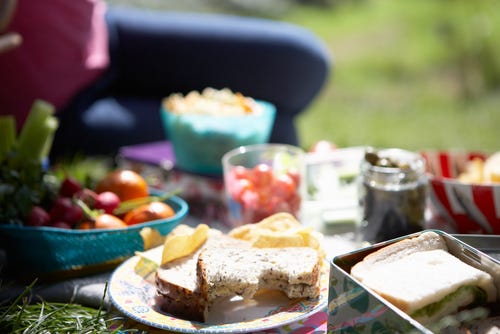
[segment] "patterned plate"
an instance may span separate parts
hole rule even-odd
[[[109,285],[109,295],[114,306],[126,316],[142,324],[161,329],[186,333],[239,333],[269,329],[288,324],[305,318],[324,309],[327,305],[328,291],[328,266],[324,265],[321,273],[320,284],[321,289],[320,296],[314,299],[290,300],[280,293],[271,291],[260,294],[250,301],[243,300],[235,298],[213,306],[212,310],[206,323],[202,323],[180,319],[161,311],[156,301],[156,290],[151,275],[138,274],[135,269],[140,257],[136,256],[126,261],[117,268],[112,275]]]

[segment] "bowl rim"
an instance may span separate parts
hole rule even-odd
[[[439,176],[433,174],[429,172],[426,172],[426,173],[428,177],[431,182],[436,182],[445,184],[456,185],[471,186],[475,188],[483,188],[500,187],[500,183],[485,182],[485,183],[470,182],[460,181],[456,178],[451,177]]]
[[[162,103],[160,110],[162,115],[167,115],[170,117],[175,117],[179,118],[182,117],[188,119],[212,119],[223,120],[227,119],[230,120],[243,118],[262,118],[260,117],[270,118],[274,119],[277,112],[275,104],[271,102],[263,100],[255,99],[254,100],[259,107],[261,107],[261,113],[251,113],[235,115],[221,115],[213,114],[185,113],[176,113],[171,111]]]
[[[300,147],[289,144],[273,143],[264,143],[262,144],[257,144],[245,145],[237,147],[225,153],[222,158],[223,164],[228,162],[231,158],[237,155],[245,153],[261,151],[267,149],[274,149],[278,151],[289,152],[295,153],[300,156],[305,156],[305,150]]]

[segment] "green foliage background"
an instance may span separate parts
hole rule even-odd
[[[341,146],[368,145],[383,147],[400,147],[412,149],[433,148],[453,149],[457,148],[493,151],[499,149],[500,102],[500,13],[494,8],[498,1],[434,1],[430,0],[410,1],[350,1],[322,10],[300,6],[287,13],[287,20],[309,27],[326,42],[335,60],[335,69],[326,88],[306,113],[297,120],[302,145],[307,147],[320,138],[329,139]]]
[[[422,0],[416,1],[394,0],[262,0],[193,0],[180,2],[172,0],[107,0],[111,3],[123,3],[165,10],[181,10],[211,12],[226,12],[247,15],[263,16],[298,24],[313,31],[324,41],[331,54],[334,67],[327,84],[318,97],[296,121],[302,147],[307,148],[320,139],[331,140],[341,147],[363,145],[382,147],[398,147],[410,149],[461,149],[491,151],[499,150],[500,104],[500,21],[499,0]]]

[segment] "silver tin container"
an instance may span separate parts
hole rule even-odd
[[[404,239],[418,236],[422,231],[380,243],[342,255],[334,257],[330,264],[329,292],[328,303],[328,320],[327,333],[421,333],[430,334],[435,332],[431,329],[423,326],[380,296],[370,290],[360,282],[350,275],[351,268],[358,262],[362,261],[365,256],[385,246]],[[500,295],[500,261],[460,240],[454,236],[438,230],[432,230],[443,237],[451,254],[472,266],[490,273],[494,277],[498,292]],[[500,247],[500,236],[496,236],[496,243],[497,247],[495,251],[498,252]],[[477,238],[473,240],[479,242]]]

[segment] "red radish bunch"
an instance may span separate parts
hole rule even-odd
[[[83,188],[77,180],[67,175],[61,184],[58,196],[49,207],[34,206],[26,219],[26,226],[47,226],[71,229],[77,227],[77,225],[87,219],[81,206],[76,201],[80,200],[84,203],[92,210],[100,210],[104,213],[111,214],[120,204],[120,200],[117,195],[111,192],[105,192],[98,194],[92,190],[87,188]]]

